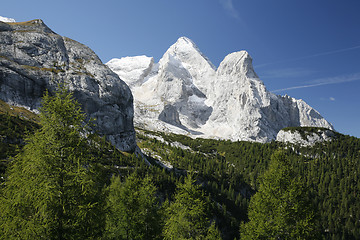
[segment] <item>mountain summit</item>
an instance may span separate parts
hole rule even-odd
[[[226,139],[265,142],[275,139],[277,134],[282,128],[297,126],[312,126],[333,129],[332,125],[321,116],[318,112],[303,101],[286,96],[276,95],[268,91],[253,69],[252,59],[247,51],[234,52],[226,56],[217,69],[199,49],[193,41],[185,37],[180,37],[165,53],[158,63],[154,63],[153,58],[142,56],[113,59],[106,64],[114,71],[130,86],[134,96],[134,102],[135,114],[134,121],[136,125],[148,129],[204,137]]]
[[[131,151],[136,148],[135,133],[133,125],[133,98],[129,88],[116,74],[103,64],[96,54],[88,47],[78,42],[56,34],[40,19],[23,22],[4,22],[0,18],[0,99],[12,105],[21,106],[33,111],[37,111],[41,104],[41,98],[47,89],[52,94],[59,83],[65,83],[76,99],[82,106],[88,117],[94,119],[94,128],[99,134],[104,135],[118,148],[122,150]]]
[[[11,18],[7,18],[7,17],[0,16],[0,21],[5,22],[14,22],[12,23],[16,22],[15,19]]]

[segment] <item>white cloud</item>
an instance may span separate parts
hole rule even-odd
[[[235,8],[233,4],[233,0],[219,0],[219,1],[222,6],[230,15],[231,16],[237,19],[240,19],[240,17],[239,13]]]
[[[323,85],[336,84],[348,82],[356,81],[360,80],[360,73],[355,73],[355,74],[332,77],[319,79],[312,81],[305,85],[291,87],[280,89],[274,90],[271,92],[280,92],[285,91],[298,89],[305,88],[321,86]]]
[[[306,56],[290,59],[282,60],[278,61],[274,61],[269,63],[260,64],[255,66],[255,68],[259,68],[275,64],[287,63],[292,62],[309,59],[318,57],[323,56],[350,51],[360,49],[360,44],[359,46],[349,47],[351,48],[346,48],[330,51],[319,53],[314,54]]]
[[[269,79],[286,78],[305,77],[315,73],[315,71],[302,68],[283,68],[281,69],[274,69],[263,72],[260,77],[262,79]]]
[[[333,97],[330,97],[329,99],[330,101],[334,101],[337,100]]]

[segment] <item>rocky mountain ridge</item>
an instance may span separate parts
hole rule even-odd
[[[278,135],[277,133],[276,141],[287,143],[295,144],[304,147],[314,146],[317,143],[321,143],[334,140],[339,134],[331,130],[323,128],[305,127],[301,128],[285,128],[279,131]]]
[[[322,127],[333,129],[332,125],[323,118],[318,112],[303,101],[286,96],[275,95],[267,90],[264,84],[257,75],[252,65],[252,59],[247,51],[240,51],[227,55],[217,69],[199,49],[192,40],[181,36],[165,53],[158,63],[155,63],[153,58],[144,56],[130,57],[109,60],[106,64],[128,84],[133,92],[135,113],[134,119],[136,126],[151,130],[177,133],[197,137],[213,138],[264,142],[275,140],[278,132],[285,127],[306,126]]]
[[[12,105],[21,106],[33,111],[37,111],[41,104],[41,98],[46,90],[54,91],[59,83],[65,83],[83,108],[89,118],[93,118],[96,129],[101,135],[105,135],[115,146],[122,150],[131,151],[136,148],[135,134],[133,123],[133,98],[129,88],[117,75],[104,65],[95,53],[85,45],[57,34],[50,29],[43,21],[38,19],[26,22],[0,22],[0,99]]]

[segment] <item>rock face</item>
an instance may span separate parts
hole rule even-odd
[[[333,129],[332,125],[323,118],[319,113],[304,102],[287,96],[278,96],[268,91],[253,69],[251,56],[245,51],[228,54],[217,69],[213,65],[190,39],[181,36],[166,52],[157,64],[153,59],[145,56],[116,59],[111,60],[107,65],[124,79],[131,88],[134,96],[135,116],[134,120],[136,125],[147,129],[213,138],[264,142],[274,140],[279,130],[291,126],[313,126]]]
[[[313,128],[300,128],[296,129],[296,128],[292,129],[290,128],[288,129],[284,129],[279,131],[277,135],[276,141],[287,143],[296,144],[306,147],[315,145],[316,143],[320,143],[328,141],[330,141],[336,136],[335,132],[332,131],[327,129],[317,128],[319,129]]]
[[[0,22],[0,98],[12,105],[23,106],[35,112],[40,106],[40,102],[45,90],[54,91],[59,82],[65,82],[83,108],[89,118],[94,118],[97,131],[108,138],[115,146],[122,150],[130,151],[134,149],[136,145],[133,124],[133,98],[129,87],[113,72],[105,65],[101,61],[93,51],[84,45],[55,33],[40,20],[34,20],[29,22],[13,23]]]

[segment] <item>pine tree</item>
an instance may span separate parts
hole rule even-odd
[[[272,157],[269,168],[260,180],[260,185],[259,190],[251,199],[248,213],[250,221],[240,226],[240,233],[241,239],[314,239],[316,235],[314,223],[314,212],[307,197],[306,190],[299,177],[296,176],[284,154],[280,152],[276,152]]]
[[[102,172],[97,164],[97,160],[91,153],[96,147],[89,135],[88,128],[84,126],[85,116],[82,112],[80,106],[73,98],[72,94],[68,92],[64,86],[60,86],[58,90],[53,97],[46,93],[43,99],[40,111],[40,122],[41,128],[34,135],[29,137],[22,153],[16,156],[10,168],[0,200],[0,235],[5,239],[93,239],[101,236],[104,228],[104,199],[102,177]]]
[[[125,182],[121,182],[119,177],[113,177],[109,189],[109,194],[107,202],[108,212],[106,223],[106,239],[131,239],[135,240],[150,239],[159,239],[161,231],[161,216],[157,197],[156,196],[156,188],[148,176],[142,179],[139,178],[135,173],[126,178]]]

